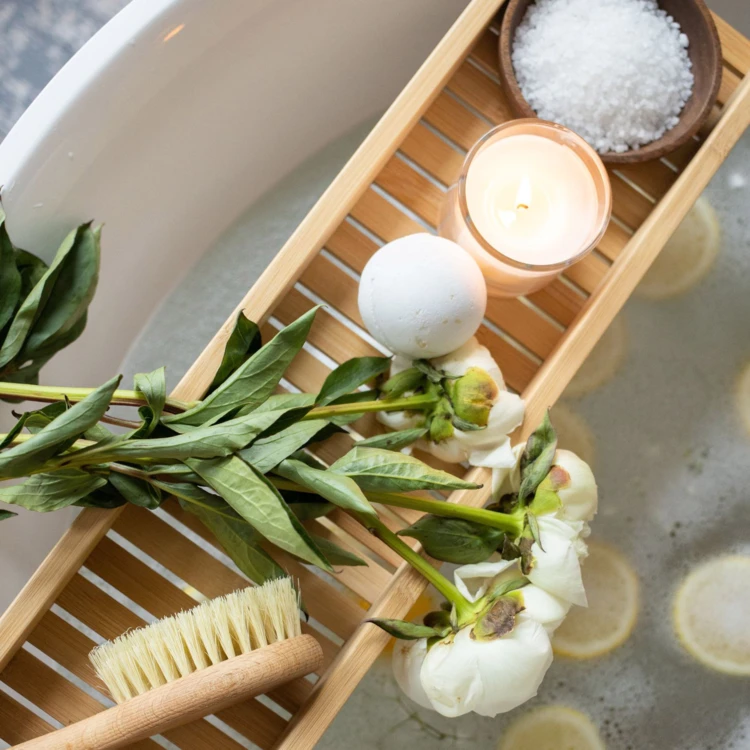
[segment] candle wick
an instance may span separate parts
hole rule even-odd
[[[520,210],[522,209],[527,210],[529,209],[529,205],[528,204],[520,203],[516,205],[516,210]]]

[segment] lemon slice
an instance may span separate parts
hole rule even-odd
[[[635,292],[637,296],[648,299],[659,300],[680,294],[690,289],[706,275],[712,266],[720,247],[721,232],[718,220],[714,210],[706,198],[700,196],[666,244],[639,284]]]
[[[594,658],[609,652],[623,644],[632,632],[636,621],[639,607],[639,585],[637,576],[625,557],[615,549],[596,542],[589,542],[589,555],[582,568],[583,581],[589,604],[588,608],[574,607],[554,634],[552,641],[555,654],[580,659]]]
[[[559,447],[573,452],[590,465],[593,465],[595,454],[595,443],[593,435],[589,426],[579,414],[564,404],[559,402],[551,410],[550,415],[551,421],[557,433]]]
[[[565,390],[564,395],[571,398],[578,398],[608,382],[615,374],[624,360],[627,350],[627,328],[624,318],[621,316],[614,319],[570,382]]]
[[[531,710],[512,723],[505,732],[498,745],[498,750],[604,750],[605,746],[596,727],[586,715],[578,711],[562,705],[552,705]]]
[[[750,555],[729,555],[713,559],[698,566],[687,576],[675,595],[673,611],[674,627],[680,642],[692,656],[705,665],[721,672],[737,675],[750,676],[750,563]]]
[[[738,383],[737,400],[739,408],[740,416],[748,432],[750,432],[750,364],[748,364],[741,373]]]

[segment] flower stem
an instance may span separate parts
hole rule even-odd
[[[409,397],[394,399],[378,399],[319,407],[311,409],[302,419],[308,420],[332,418],[345,415],[382,411],[424,410],[433,405],[439,400],[435,394],[422,394]]]
[[[459,622],[473,615],[474,607],[461,593],[456,586],[452,583],[420,555],[395,534],[378,518],[357,514],[358,520],[415,569],[430,583],[450,602],[455,606]]]
[[[473,508],[441,500],[437,500],[397,493],[373,492],[364,492],[367,499],[382,505],[412,509],[441,517],[456,518],[470,521],[511,533],[514,537],[519,535],[523,531],[524,523],[522,515],[502,513],[480,508]],[[271,481],[278,489],[313,494],[317,494],[312,490],[290,481],[271,476]]]
[[[480,508],[473,508],[444,501],[393,493],[367,492],[366,496],[370,500],[384,505],[411,509],[442,517],[463,519],[511,533],[515,536],[519,535],[523,530],[524,525],[522,516],[497,512]]]
[[[10,397],[48,403],[63,401],[67,398],[71,402],[81,401],[93,392],[94,388],[61,388],[53,386],[42,386],[4,382],[0,382],[0,397]],[[137,391],[119,389],[114,392],[111,403],[120,405],[139,406],[147,403],[145,397]],[[168,398],[165,408],[171,411],[183,411],[192,407],[194,403]]]

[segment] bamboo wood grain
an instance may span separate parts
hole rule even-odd
[[[52,731],[54,727],[5,693],[0,690],[0,723],[3,728],[3,737],[6,742],[15,745],[33,737]]]
[[[262,648],[227,660],[166,684],[55,732],[26,742],[18,746],[19,750],[106,750],[120,747],[179,726],[265,692],[287,681],[304,675],[320,667],[322,652],[314,637],[303,635]]]
[[[91,550],[106,533],[118,512],[95,509],[87,509],[80,513],[34,573],[21,591],[0,618],[0,671],[2,671],[60,592],[76,573]]]
[[[748,39],[717,15],[713,14],[714,19],[722,45],[722,51],[724,59],[739,73],[744,76],[750,69],[750,43]]]

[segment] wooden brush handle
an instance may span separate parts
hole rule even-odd
[[[117,748],[208,715],[248,698],[262,694],[293,679],[320,669],[323,659],[321,647],[311,635],[301,635],[225,661],[159,687],[69,726],[18,745],[15,750],[103,750],[107,748]]]

